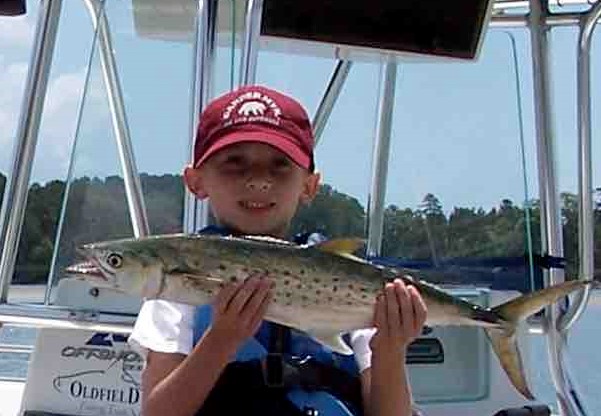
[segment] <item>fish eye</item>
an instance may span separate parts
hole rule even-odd
[[[112,253],[108,255],[106,260],[107,264],[113,268],[120,268],[122,265],[123,261],[122,256],[116,253]]]

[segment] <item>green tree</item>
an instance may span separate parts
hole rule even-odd
[[[364,236],[365,211],[357,199],[345,194],[338,192],[329,185],[325,184],[320,187],[317,196],[311,203],[300,208],[291,225],[291,230],[293,233],[317,231],[323,233],[329,237],[337,237]]]

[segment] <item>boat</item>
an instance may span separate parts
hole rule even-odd
[[[22,99],[0,213],[0,368],[0,412],[1,416],[54,415],[139,415],[143,358],[126,343],[142,300],[106,291],[85,282],[63,279],[62,269],[73,260],[77,244],[117,237],[141,237],[162,232],[194,232],[211,221],[207,206],[185,193],[178,175],[191,154],[198,115],[212,97],[240,85],[263,83],[293,94],[310,109],[318,145],[316,154],[326,182],[319,201],[337,201],[337,217],[319,217],[325,234],[349,234],[367,238],[366,257],[379,264],[437,271],[446,278],[437,282],[452,294],[486,306],[565,280],[567,275],[582,279],[594,277],[594,226],[591,91],[591,40],[601,13],[601,0],[477,0],[461,4],[440,0],[425,2],[374,0],[368,2],[269,0],[83,0],[79,1],[43,0],[26,6],[25,0],[5,0],[0,3],[0,19],[10,30],[13,19],[27,19],[33,29]],[[483,331],[471,328],[429,328],[409,349],[411,385],[419,408],[427,416],[538,415],[591,416],[567,363],[565,342],[575,322],[585,313],[591,293],[588,289],[531,317],[518,334],[531,372],[543,365],[550,374],[555,401],[527,401],[514,390],[495,358]],[[559,116],[551,92],[553,70],[562,69],[552,58],[551,35],[567,28],[572,64],[564,73],[577,78],[577,170],[578,192],[561,195],[554,126]],[[570,230],[578,239],[566,251],[561,201],[571,203]],[[51,174],[38,173],[47,183],[30,185],[36,177],[35,167],[45,158],[56,166]],[[528,354],[531,337],[545,338],[548,349]],[[299,214],[311,225],[320,213],[318,203]],[[504,242],[491,235],[508,236]]]

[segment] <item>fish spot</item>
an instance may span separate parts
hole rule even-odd
[[[321,293],[321,290],[317,289],[315,292],[317,296],[318,294],[318,297]]]
[[[291,292],[286,292],[285,295],[286,298],[290,298],[291,296]]]
[[[340,279],[337,277],[333,277],[332,280],[334,282],[339,282]]]
[[[347,303],[348,306],[352,306],[353,304],[353,302],[349,301]]]
[[[235,275],[231,275],[233,276],[230,276],[230,282],[232,282],[233,283],[237,281],[237,277]]]
[[[354,288],[353,284],[349,284],[348,287],[349,290],[353,290]]]
[[[297,286],[297,290],[298,288],[299,290],[303,288],[302,284],[299,283]]]
[[[301,275],[305,275],[306,273],[307,272],[303,269],[300,269],[300,273]]]
[[[337,286],[333,286],[332,289],[333,292],[335,292],[339,289],[338,288]]]
[[[227,269],[225,265],[223,264],[219,264],[219,267],[218,265],[219,270],[225,271]]]
[[[288,280],[284,280],[283,284],[287,286],[288,285],[290,284],[290,281]]]
[[[365,294],[364,293],[361,297],[362,300],[363,298],[363,300],[367,299],[367,295]]]
[[[314,283],[320,283],[320,279],[318,278],[314,278]]]
[[[291,275],[290,271],[286,270],[285,270],[281,273],[286,276],[290,276]]]

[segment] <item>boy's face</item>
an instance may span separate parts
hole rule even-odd
[[[199,198],[209,197],[213,213],[220,224],[242,233],[271,235],[280,237],[284,236],[299,204],[308,202],[313,199],[318,189],[320,175],[309,173],[289,159],[286,155],[275,148],[266,144],[254,142],[244,142],[225,147],[213,155],[198,169],[187,167],[184,173],[186,183],[189,189]]]

